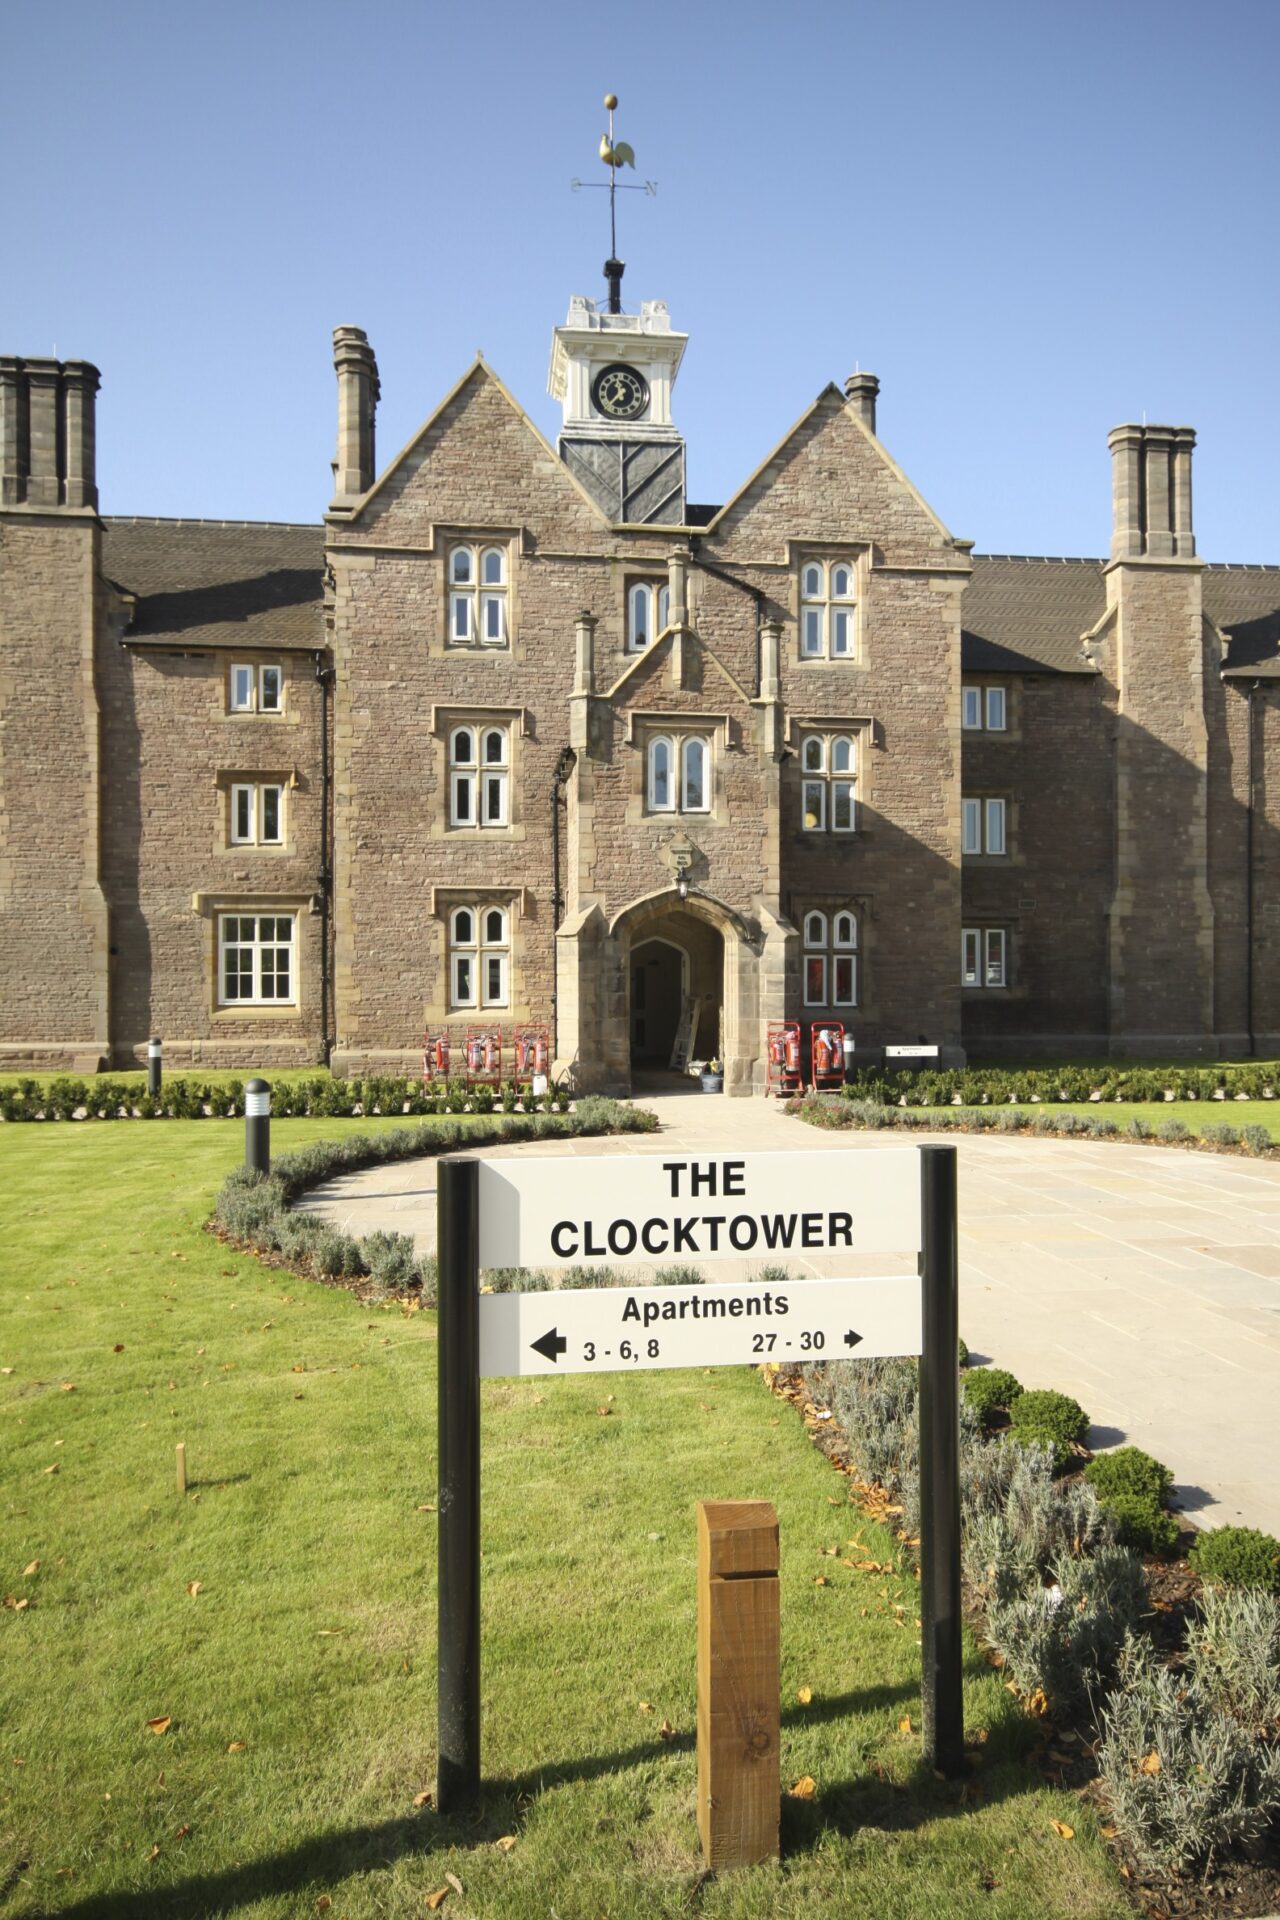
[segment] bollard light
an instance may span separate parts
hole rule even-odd
[[[147,1051],[148,1081],[148,1092],[153,1098],[160,1093],[162,1082],[162,1042],[160,1038],[154,1037],[149,1040]]]
[[[270,1085],[262,1078],[254,1078],[247,1083],[245,1089],[245,1166],[267,1177],[270,1170]]]

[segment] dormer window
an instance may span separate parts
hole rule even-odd
[[[649,645],[667,627],[669,614],[669,586],[663,581],[636,581],[629,586],[627,602],[627,629],[626,646],[628,652],[639,652]]]
[[[508,584],[508,555],[504,546],[459,544],[452,547],[448,555],[449,644],[454,647],[506,647],[509,643]]]

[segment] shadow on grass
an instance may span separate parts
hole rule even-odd
[[[530,1769],[520,1775],[486,1780],[479,1805],[469,1814],[442,1818],[426,1811],[311,1837],[294,1848],[218,1872],[196,1876],[175,1886],[94,1895],[60,1910],[64,1920],[200,1920],[274,1896],[319,1896],[353,1874],[382,1870],[402,1858],[487,1844],[514,1830],[537,1796],[563,1785],[576,1784],[695,1751],[695,1734],[686,1732],[616,1751]],[[827,1785],[811,1800],[795,1800],[783,1792],[781,1832],[783,1855],[810,1851],[825,1833],[850,1834],[859,1830],[906,1831],[1020,1795],[1037,1785],[1019,1761],[1034,1740],[1034,1730],[1010,1703],[988,1732],[980,1769],[965,1781],[941,1782],[920,1760],[907,1784],[871,1774]],[[807,1727],[848,1717],[905,1708],[920,1697],[915,1684],[858,1690],[782,1710],[783,1727]]]

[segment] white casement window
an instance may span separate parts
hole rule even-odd
[[[452,827],[483,828],[504,827],[509,824],[508,802],[509,780],[509,736],[507,727],[466,725],[453,728],[449,740],[449,820]]]
[[[225,1006],[297,1004],[295,959],[296,917],[291,914],[223,913],[218,916],[218,1003]]]
[[[966,683],[962,685],[962,726],[964,730],[1007,731],[1007,703],[1006,690],[1003,686]]]
[[[966,855],[1003,856],[1007,854],[1007,804],[1003,798],[993,797],[965,796],[962,800],[962,852]]]
[[[234,845],[276,846],[284,843],[285,787],[279,783],[246,783],[233,783],[230,789],[229,842]]]
[[[858,916],[852,909],[842,908],[829,914],[816,908],[803,915],[803,1002],[809,1007],[852,1008],[858,1004]]]
[[[496,1009],[507,1008],[510,1002],[509,912],[506,908],[468,904],[454,908],[449,917],[449,1001],[451,1010],[475,1008]]]
[[[508,574],[507,551],[501,546],[456,545],[449,550],[448,561],[449,642],[456,646],[506,647],[509,643]]]
[[[667,627],[669,615],[669,587],[665,583],[638,581],[631,584],[628,591],[626,647],[629,652],[642,651]]]
[[[257,664],[237,662],[230,667],[228,699],[230,712],[279,714],[283,709],[283,670],[278,664]]]
[[[802,820],[804,831],[852,832],[856,830],[856,740],[850,735],[805,734],[801,742]]]
[[[1004,928],[964,928],[962,935],[962,985],[966,987],[1004,988],[1007,984],[1007,934]]]
[[[646,757],[646,809],[651,812],[706,813],[710,811],[712,770],[710,744],[703,735],[668,736],[659,734],[649,740]]]
[[[808,560],[801,568],[800,651],[802,659],[852,659],[855,653],[856,635],[856,572],[849,560],[837,559],[829,561]]]

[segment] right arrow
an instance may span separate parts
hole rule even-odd
[[[567,1350],[568,1340],[559,1334],[554,1327],[530,1345],[550,1362],[557,1363],[559,1355]]]
[[[849,1330],[844,1337],[844,1342],[846,1346],[851,1348],[861,1342],[862,1336],[857,1332]]]

